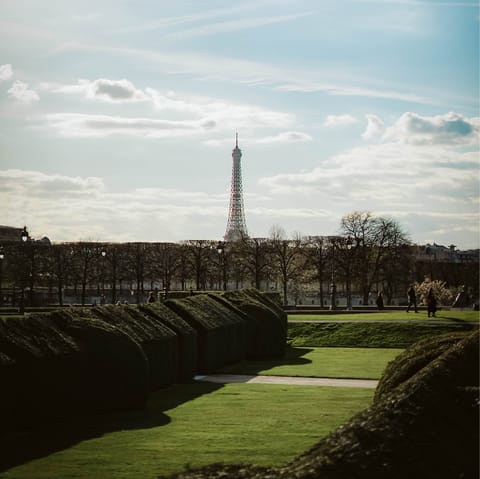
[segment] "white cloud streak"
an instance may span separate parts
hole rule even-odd
[[[240,18],[214,23],[177,31],[167,35],[177,39],[182,38],[188,38],[200,36],[208,36],[234,32],[240,30],[251,29],[273,24],[291,21],[311,15],[312,12],[304,12],[302,13],[289,15],[238,19]]]
[[[28,83],[23,82],[18,80],[16,80],[8,91],[8,96],[18,102],[25,104],[29,104],[39,100],[39,95],[35,91],[28,88],[29,87]]]
[[[8,80],[13,76],[13,72],[11,64],[2,64],[4,65],[0,65],[0,81],[4,81]]]
[[[50,114],[45,116],[47,127],[52,129],[62,136],[66,137],[83,138],[90,137],[103,138],[115,135],[126,135],[147,138],[169,138],[188,135],[192,135],[212,129],[216,126],[215,122],[210,120],[196,121],[177,121],[163,120],[151,118],[128,118],[115,116],[101,115],[93,115],[73,113],[62,113],[60,114]]]
[[[98,79],[94,81],[79,80],[77,84],[65,85],[44,83],[41,87],[45,91],[56,94],[74,94],[81,95],[88,99],[116,103],[130,103],[145,102],[154,113],[156,117],[124,117],[105,115],[77,113],[52,113],[44,117],[48,127],[65,137],[106,137],[111,135],[124,134],[146,138],[160,138],[184,136],[207,131],[231,131],[237,129],[244,131],[252,131],[261,128],[287,128],[295,123],[295,117],[291,114],[267,109],[260,106],[234,103],[216,98],[183,95],[172,92],[160,92],[152,88],[139,89],[126,79],[120,80]],[[307,141],[311,139],[307,134],[290,131],[260,141],[268,142],[283,141]]]
[[[323,126],[328,127],[334,127],[350,125],[356,123],[357,123],[357,119],[351,115],[349,114],[345,114],[343,115],[328,115],[325,120],[323,124]]]

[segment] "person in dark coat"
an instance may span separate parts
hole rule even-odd
[[[382,309],[384,308],[384,304],[382,292],[378,292],[378,293],[376,301],[377,308],[381,310]]]
[[[147,300],[148,303],[154,303],[156,299],[155,298],[154,292],[152,291],[150,291]]]
[[[437,308],[437,304],[435,296],[433,290],[433,288],[430,288],[428,292],[426,297],[427,311],[427,316],[430,317],[430,316],[435,317],[435,315]]]
[[[416,313],[418,312],[417,306],[417,302],[415,290],[413,286],[414,285],[411,285],[407,292],[408,298],[408,305],[406,310],[407,314],[412,306],[414,307],[415,314]]]

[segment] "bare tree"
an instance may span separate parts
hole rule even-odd
[[[208,240],[189,240],[184,243],[186,248],[188,261],[194,276],[197,290],[205,290],[206,288],[208,271],[212,263],[212,252],[215,248],[215,243]]]
[[[297,279],[304,270],[305,259],[302,253],[302,238],[298,235],[291,240],[286,239],[285,230],[275,225],[271,230],[270,245],[270,250],[271,266],[273,270],[278,276],[282,285],[283,295],[283,300],[284,304],[288,304],[288,283]]]
[[[406,235],[396,221],[390,218],[375,217],[369,212],[354,212],[343,217],[341,221],[341,230],[344,235],[353,239],[355,250],[355,263],[357,270],[360,287],[363,297],[363,304],[368,305],[369,297],[372,287],[379,279],[382,266],[392,254],[400,244],[408,244],[409,242]]]
[[[260,291],[262,282],[268,276],[269,263],[268,259],[269,249],[269,241],[265,238],[251,238],[243,237],[236,245],[235,253],[238,258],[238,262],[244,267],[247,273],[252,279],[252,284]]]

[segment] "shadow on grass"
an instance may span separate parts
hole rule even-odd
[[[439,313],[437,310],[436,316],[432,318],[427,318],[427,320],[430,319],[442,319],[454,322],[460,324],[475,324],[476,320],[461,319],[457,317],[453,316],[450,316],[448,312],[444,312],[444,314],[441,310]]]
[[[32,460],[47,456],[51,454],[71,447],[83,441],[99,437],[107,433],[123,430],[146,429],[164,426],[170,422],[170,417],[165,412],[204,394],[208,394],[224,386],[217,384],[193,382],[191,383],[174,385],[151,393],[143,410],[118,411],[92,415],[72,417],[47,421],[33,425],[21,431],[5,433],[0,430],[0,472],[4,471]]]
[[[289,345],[286,349],[285,356],[277,358],[271,359],[245,360],[226,366],[215,372],[229,374],[250,374],[254,375],[258,373],[278,366],[293,365],[303,365],[311,363],[311,360],[305,358],[304,356],[313,350],[312,348],[302,347],[295,347]]]

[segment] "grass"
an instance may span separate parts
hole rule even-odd
[[[222,368],[221,372],[228,374],[255,374],[281,376],[295,376],[341,378],[379,379],[383,372],[386,364],[391,361],[403,350],[401,349],[345,348],[298,348],[292,347],[287,350],[286,358],[279,365],[279,360],[242,361]]]
[[[51,441],[50,450],[44,451],[45,457],[27,462],[2,473],[2,479],[62,479],[69,478],[102,479],[108,477],[119,479],[152,479],[160,475],[182,470],[186,465],[197,467],[215,462],[238,463],[254,463],[260,465],[279,465],[284,464],[316,443],[320,438],[347,421],[351,416],[370,405],[373,397],[373,390],[363,389],[304,386],[249,384],[230,384],[223,386],[200,383],[179,385],[152,394],[145,411],[111,416],[103,419],[103,425],[96,421],[90,424],[83,421],[79,432],[79,424],[66,424],[59,430],[51,426],[37,437],[44,447]],[[26,448],[25,437],[18,439],[18,448]],[[76,431],[76,438],[68,438],[69,431]],[[62,435],[67,448],[62,447]],[[16,446],[10,443],[12,450]]]
[[[298,321],[386,321],[407,321],[418,320],[432,321],[432,320],[449,322],[447,321],[463,322],[467,321],[480,322],[480,311],[464,310],[450,309],[452,310],[438,310],[435,318],[428,318],[426,310],[421,310],[417,313],[413,312],[406,313],[405,311],[395,311],[368,313],[348,313],[344,314],[340,313],[330,314],[292,314],[288,315],[288,320],[293,322]]]
[[[60,425],[50,424],[47,430],[5,438],[4,444],[0,443],[2,455],[10,457],[11,468],[1,474],[2,479],[47,479],[82,478],[152,479],[160,475],[182,470],[188,464],[193,467],[219,462],[237,463],[242,462],[264,465],[281,465],[307,449],[328,433],[371,404],[374,392],[370,389],[306,386],[248,384],[216,385],[204,382],[171,386],[150,395],[146,410],[100,416],[89,420],[83,419]],[[242,362],[234,366],[235,372],[247,374],[256,371],[266,374],[279,374],[363,378],[378,378],[385,365],[400,351],[386,350],[290,348],[287,358],[274,361]]]
[[[288,329],[288,335],[291,345],[297,347],[307,346],[311,347],[382,348],[405,348],[420,340],[440,334],[471,330],[478,327],[475,323],[461,321],[457,322],[446,322],[442,325],[426,321],[420,322],[389,323],[384,321],[366,322],[344,322],[340,321],[328,323],[314,322],[289,322]]]

